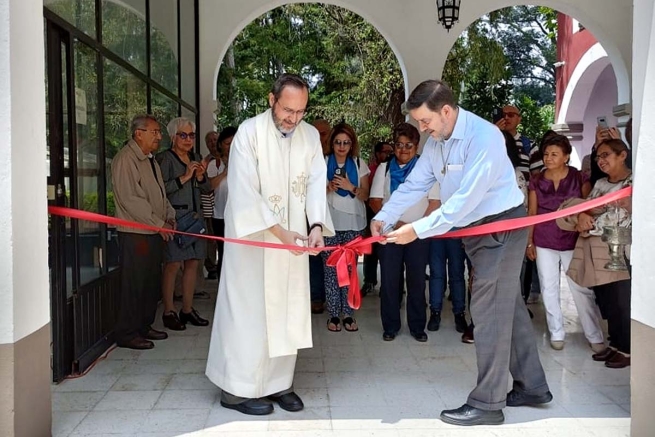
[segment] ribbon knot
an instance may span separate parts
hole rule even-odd
[[[370,254],[372,251],[372,239],[367,239],[360,236],[342,246],[337,247],[330,255],[326,261],[326,265],[332,267],[336,267],[337,279],[339,287],[349,287],[348,294],[348,303],[351,308],[355,309],[359,309],[361,304],[361,295],[360,291],[357,267],[357,262],[360,255]]]

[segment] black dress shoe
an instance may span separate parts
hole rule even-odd
[[[474,325],[475,324],[471,323],[464,332],[461,337],[461,341],[464,343],[468,344],[472,344],[475,342],[474,339]]]
[[[272,395],[268,396],[268,399],[277,402],[280,407],[286,411],[295,412],[302,410],[304,408],[304,404],[299,396],[294,392],[290,392],[280,395]]]
[[[389,332],[385,331],[383,334],[383,340],[386,341],[392,341],[396,338],[397,334],[396,332]]]
[[[440,327],[441,319],[440,312],[432,310],[431,313],[427,326],[428,331],[438,331]]]
[[[478,409],[467,404],[465,404],[458,409],[450,410],[443,410],[440,415],[441,420],[446,423],[463,426],[482,425],[501,425],[504,421],[504,415],[502,410],[484,410]]]
[[[412,332],[410,333],[413,338],[419,342],[427,342],[428,338],[427,334],[423,331],[419,332]]]
[[[217,272],[215,271],[212,271],[208,272],[206,279],[209,280],[216,280],[218,279]]]
[[[165,332],[156,330],[152,328],[150,328],[146,335],[146,339],[149,340],[164,340],[168,338],[168,334]]]
[[[365,282],[362,288],[361,289],[361,297],[364,297],[369,294],[373,294],[375,285],[373,283]]]
[[[553,397],[550,391],[540,395],[532,395],[524,393],[519,392],[515,390],[511,390],[507,395],[506,404],[509,407],[515,407],[527,405],[539,405],[548,403],[552,401]]]
[[[595,361],[606,361],[612,358],[617,352],[616,350],[608,347],[603,351],[592,355],[592,359]]]
[[[453,317],[455,318],[455,323],[456,331],[460,333],[464,333],[468,326],[468,321],[467,323],[465,313],[459,313],[461,314],[457,314]]]
[[[243,402],[236,404],[231,404],[227,403],[222,400],[220,402],[221,405],[226,408],[235,410],[248,415],[266,415],[270,414],[274,411],[274,407],[271,403],[264,399],[259,398],[257,399],[249,399]]]
[[[122,348],[126,348],[138,350],[145,350],[154,348],[154,343],[145,339],[141,337],[135,337],[127,341],[117,342],[117,346]]]
[[[206,326],[209,324],[209,320],[204,319],[199,315],[198,311],[192,308],[191,313],[186,313],[180,310],[179,314],[179,318],[181,322],[185,324],[189,323],[195,326]]]
[[[182,323],[175,312],[169,312],[162,315],[162,320],[165,327],[171,330],[177,331],[181,331],[186,329],[186,324]]]

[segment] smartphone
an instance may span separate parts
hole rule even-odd
[[[497,107],[492,110],[492,122],[495,124],[502,119],[503,119],[504,115],[502,109],[503,108]]]
[[[597,122],[598,126],[605,129],[609,128],[608,124],[607,123],[606,116],[601,116],[597,118]]]

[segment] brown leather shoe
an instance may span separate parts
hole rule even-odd
[[[162,320],[165,327],[171,330],[177,331],[181,331],[186,329],[186,325],[180,321],[176,312],[170,312],[162,315]]]
[[[123,342],[117,342],[118,347],[140,350],[145,350],[154,348],[154,343],[145,339],[141,337],[135,337],[130,340]]]
[[[311,313],[314,314],[322,314],[324,311],[324,304],[325,303],[316,301],[317,302],[311,302]]]
[[[605,366],[609,368],[617,369],[624,368],[630,366],[630,357],[626,356],[620,352],[616,352],[614,355],[605,362]]]
[[[180,310],[179,315],[179,319],[183,324],[189,323],[195,326],[209,326],[209,321],[201,317],[197,310],[196,311],[193,307],[191,313],[186,313]]]
[[[603,351],[592,355],[592,359],[595,361],[606,361],[614,356],[617,352],[616,350],[608,347]]]
[[[168,338],[168,334],[165,332],[156,330],[152,328],[151,327],[146,335],[146,339],[149,340],[163,340]]]

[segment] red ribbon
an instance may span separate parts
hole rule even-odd
[[[328,258],[326,262],[326,266],[335,267],[337,272],[337,278],[339,287],[349,287],[347,299],[350,307],[354,309],[359,309],[361,304],[361,295],[360,291],[357,267],[357,260],[360,255],[366,255],[372,253],[372,238],[365,239],[360,236],[342,246],[336,248]]]
[[[519,229],[576,214],[628,197],[632,194],[632,186],[580,204],[564,209],[545,214],[495,222],[449,232],[432,238],[458,238],[474,236]],[[365,238],[359,237],[342,246],[327,246],[317,250],[324,251],[334,251],[327,259],[327,265],[337,268],[338,285],[342,287],[349,286],[348,303],[353,309],[359,309],[361,302],[361,297],[357,269],[357,262],[360,255],[371,253],[372,244],[384,240],[383,236]],[[166,232],[263,248],[299,251],[314,251],[318,249],[298,246],[213,236],[188,233],[167,229],[85,211],[65,207],[49,206],[47,210],[50,214],[82,220],[157,232]]]

